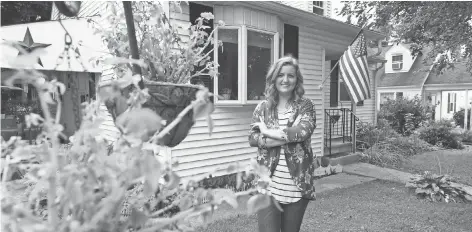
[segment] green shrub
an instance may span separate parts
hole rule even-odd
[[[399,137],[400,135],[387,124],[383,123],[379,123],[377,126],[372,123],[360,122],[356,126],[356,140],[357,148],[361,150],[369,149],[374,145],[382,141],[386,141],[386,138]]]
[[[462,141],[461,137],[459,133],[453,131],[454,127],[451,120],[442,120],[437,122],[433,121],[419,129],[418,131],[420,138],[433,145],[440,146],[445,148],[456,149],[463,149],[464,147],[461,141]]]
[[[388,100],[381,108],[378,115],[379,119],[387,121],[388,125],[400,134],[405,135],[409,135],[427,121],[431,119],[432,111],[431,107],[423,105],[422,101],[417,95],[413,99],[403,98],[398,98],[394,100]]]
[[[456,124],[457,125],[458,125],[462,128],[464,128],[464,123],[465,109],[461,109],[461,110],[454,113],[453,118]],[[467,127],[467,129],[470,129],[471,124],[470,120],[468,120]],[[471,109],[468,109],[468,117],[470,117],[471,113]]]
[[[466,131],[462,131],[464,132],[462,133],[461,134],[462,141],[463,143],[472,144],[472,131],[468,130],[464,130]]]
[[[380,166],[399,167],[405,160],[414,155],[429,151],[435,150],[435,147],[432,146],[418,137],[417,135],[413,135],[406,137],[401,136],[393,137],[386,137],[384,141],[379,141],[370,148],[364,151],[362,156],[361,161]]]

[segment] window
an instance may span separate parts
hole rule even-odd
[[[215,34],[217,40],[220,40],[223,44],[215,54],[218,65],[218,78],[215,78],[215,93],[223,98],[216,101],[222,104],[237,104],[256,103],[260,100],[264,99],[265,83],[265,77],[270,66],[279,55],[279,44],[280,40],[278,33],[259,30],[248,28],[244,25],[240,26],[230,26],[220,27]]]
[[[390,100],[394,99],[395,95],[395,93],[393,92],[383,92],[385,93],[380,93],[379,102],[380,107],[379,109],[389,100]]]
[[[217,94],[223,96],[224,100],[236,100],[240,99],[239,96],[239,61],[240,56],[239,51],[239,43],[238,39],[240,33],[238,28],[223,28],[218,30],[217,34],[217,38],[223,42],[223,46],[219,48],[217,54],[219,67],[218,70],[219,73],[217,83],[218,81]]]
[[[274,37],[273,35],[256,31],[248,30],[247,39],[247,85],[248,89],[247,94],[247,100],[258,100],[264,98],[265,86],[265,78],[267,71],[270,67],[270,66],[274,61]]]
[[[455,93],[448,93],[448,103],[447,108],[448,106],[447,111],[448,113],[455,112],[456,112],[456,100],[457,94]]]
[[[299,55],[298,47],[299,43],[299,27],[288,24],[284,24],[284,54],[287,55],[289,54],[298,59]]]
[[[324,2],[322,1],[313,1],[313,13],[320,15],[324,15]]]
[[[395,70],[401,70],[403,67],[403,55],[393,55],[392,58],[392,69]]]
[[[396,99],[404,98],[403,97],[403,92],[396,92]]]

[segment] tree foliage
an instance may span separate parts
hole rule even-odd
[[[17,24],[42,21],[50,20],[52,8],[52,1],[1,1],[1,25],[3,26]]]
[[[432,49],[427,55],[433,61],[437,55],[442,54],[437,61],[436,67],[436,71],[440,72],[445,68],[453,67],[455,62],[467,62],[468,71],[472,72],[472,2],[468,1],[456,1],[452,2],[444,1],[353,1],[351,2],[345,2],[343,7],[339,14],[347,17],[347,23],[354,23],[362,27],[366,27],[370,29],[381,29],[385,30],[390,38],[391,42],[397,42],[410,43],[413,55],[417,54],[427,47]]]
[[[209,26],[204,25],[215,17],[210,13],[204,13],[197,20],[196,24],[187,29],[177,25],[172,25],[167,17],[163,14],[163,10],[158,3],[143,1],[136,1],[131,3],[133,4],[133,15],[135,23],[136,33],[140,58],[146,65],[142,73],[144,78],[157,81],[162,81],[176,83],[188,83],[193,77],[206,76],[215,77],[217,73],[215,62],[211,61],[215,41],[213,36],[213,32],[208,32]],[[121,2],[108,2],[108,7],[110,14],[99,21],[95,20],[91,20],[97,33],[99,33],[107,44],[109,50],[114,56],[128,58],[130,57],[130,51],[124,13],[121,7]],[[178,12],[182,10],[177,2],[169,2],[171,8]],[[188,41],[183,39],[187,33]],[[117,67],[118,70],[123,67]]]

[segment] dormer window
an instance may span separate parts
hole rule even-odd
[[[322,1],[313,1],[313,13],[320,15],[324,15],[324,2]]]
[[[392,69],[395,70],[401,70],[403,67],[403,55],[393,55],[392,58]]]

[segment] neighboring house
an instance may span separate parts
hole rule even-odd
[[[400,97],[412,98],[418,96],[422,99],[424,103],[435,107],[435,120],[446,119],[452,119],[454,113],[466,107],[470,108],[472,100],[472,74],[466,71],[466,63],[454,63],[455,69],[445,69],[441,75],[433,70],[433,66],[431,61],[425,61],[428,51],[427,49],[416,56],[412,56],[408,43],[390,46],[385,48],[385,60],[387,60],[385,67],[381,72],[380,81],[377,90],[377,110],[388,99],[394,99]]]
[[[80,44],[77,49],[80,53],[81,61],[87,70],[86,72],[82,66],[76,58],[73,48],[69,51],[70,59],[70,64],[65,55],[62,63],[57,66],[58,58],[65,50],[65,32],[59,21],[48,21],[14,25],[1,27],[1,33],[2,40],[22,44],[24,49],[30,49],[36,47],[44,48],[45,54],[41,56],[37,64],[33,68],[40,71],[45,77],[55,79],[65,84],[67,89],[64,95],[62,96],[61,123],[65,128],[65,134],[68,136],[72,135],[80,126],[81,114],[81,107],[80,103],[88,101],[95,96],[95,81],[103,70],[90,60],[101,55],[100,48],[96,46],[101,44],[101,39],[92,33],[85,19],[80,20],[64,20],[63,24],[65,28],[70,28],[69,32],[74,46]],[[2,83],[16,73],[15,69],[19,64],[13,64],[12,62],[19,54],[18,50],[2,43],[0,59]],[[24,90],[17,101],[38,101],[38,95],[33,87],[17,82]],[[2,95],[2,104],[10,99],[4,99]],[[52,96],[55,98],[60,96]]]
[[[260,1],[223,2],[219,1],[181,3],[182,11],[169,9],[168,2],[163,2],[171,23],[187,28],[201,12],[213,12],[216,21],[223,20],[226,26],[219,29],[216,35],[218,40],[222,40],[224,49],[214,55],[220,66],[218,79],[202,81],[215,93],[222,95],[223,90],[232,92],[223,100],[215,100],[216,108],[212,116],[214,120],[214,128],[210,138],[205,120],[198,120],[185,140],[177,146],[166,150],[171,157],[179,160],[177,171],[183,177],[197,176],[215,170],[214,175],[221,175],[228,164],[239,162],[245,163],[256,156],[256,149],[248,145],[248,133],[253,112],[265,89],[265,75],[269,64],[284,54],[291,54],[299,59],[301,70],[304,76],[305,96],[313,100],[317,114],[317,127],[312,137],[312,145],[316,156],[329,154],[325,148],[330,148],[330,144],[326,143],[325,117],[328,113],[325,103],[325,95],[329,95],[329,87],[325,87],[323,91],[318,88],[330,69],[330,63],[339,58],[351,43],[360,28],[350,25],[313,13],[313,8],[302,10],[276,2]],[[79,14],[84,17],[96,14],[106,15],[106,5],[101,2],[86,1],[82,3],[83,10]],[[377,41],[385,38],[382,34],[366,30],[365,35],[367,39]],[[109,136],[117,133],[110,119],[102,128],[106,129]],[[104,71],[101,81],[114,77],[109,71]],[[183,29],[181,35],[184,41],[189,37]],[[57,9],[52,10],[53,19],[57,18]],[[369,103],[369,112],[374,112],[373,103]]]
[[[436,106],[435,111],[435,120],[446,119],[452,119],[454,113],[466,108],[470,109],[472,105],[472,74],[466,70],[466,63],[454,63],[455,68],[446,70],[441,74],[434,72],[430,73],[423,86],[422,94],[423,94],[425,102]],[[467,121],[472,120],[471,115],[468,115],[466,123]]]
[[[417,95],[421,96],[423,86],[432,66],[430,63],[426,64],[423,62],[427,53],[416,55],[418,56],[413,57],[409,48],[409,45],[401,44],[397,45],[389,46],[385,48],[385,60],[387,61],[384,68],[378,72],[382,74],[379,79],[379,84],[377,90],[377,110],[388,99],[394,99],[400,97],[412,98]]]

